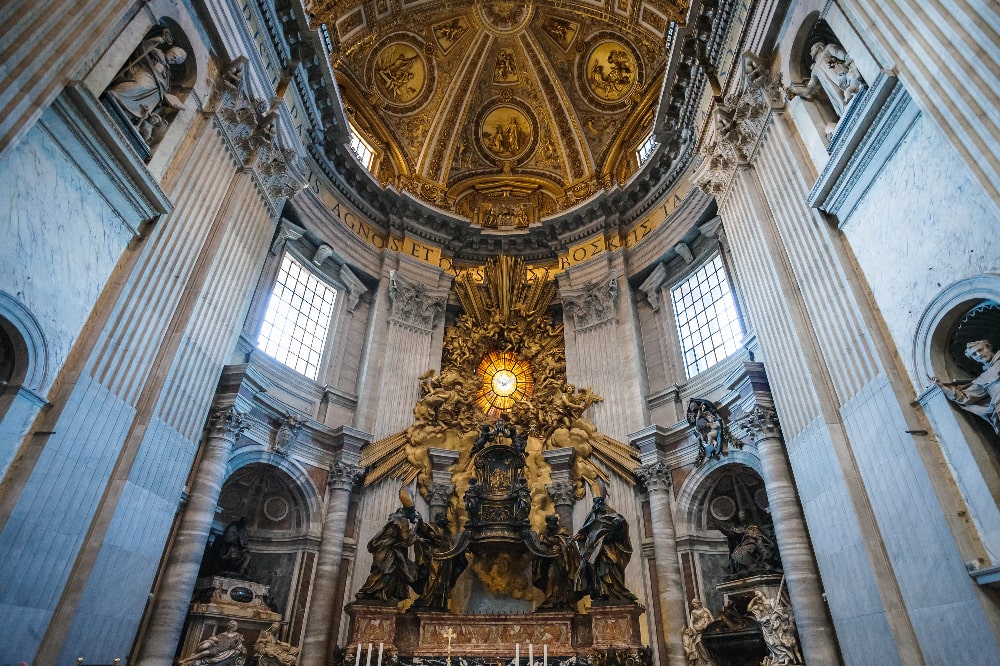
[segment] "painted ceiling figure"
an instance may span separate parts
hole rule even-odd
[[[600,495],[593,498],[593,507],[574,539],[580,552],[581,564],[576,576],[575,589],[585,595],[590,595],[593,601],[608,603],[634,603],[637,599],[627,588],[625,582],[625,569],[631,558],[632,550],[627,521],[622,515],[607,507],[605,497]]]
[[[392,514],[382,530],[369,541],[367,548],[373,558],[369,576],[356,595],[358,601],[398,602],[409,596],[409,587],[417,580],[417,569],[414,561],[409,558],[409,549],[416,539],[415,531],[423,521],[404,487],[399,493],[403,505]]]

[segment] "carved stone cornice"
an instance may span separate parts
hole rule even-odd
[[[234,441],[241,435],[252,427],[253,421],[247,412],[237,409],[235,405],[221,407],[214,407],[210,414],[207,429],[210,437],[220,437]]]
[[[347,311],[352,314],[360,300],[368,291],[363,282],[344,264],[340,270],[339,277],[346,287],[348,294]]]
[[[639,467],[635,472],[636,478],[639,479],[649,492],[667,492],[672,486],[672,479],[670,471],[666,465],[661,462],[655,462]]]
[[[749,164],[772,109],[779,108],[784,104],[779,75],[770,73],[761,59],[753,53],[745,52],[743,56],[744,77],[742,89],[716,104],[713,114],[713,129],[710,138],[706,139],[700,152],[702,161],[695,173],[694,183],[708,194],[718,197],[726,191],[737,167]]]
[[[433,482],[428,485],[428,504],[431,506],[446,506],[449,502],[451,496],[455,489],[454,484],[442,482]]]
[[[659,301],[661,290],[667,276],[667,270],[664,262],[659,262],[644,282],[638,288],[644,293],[654,312],[659,310],[660,305]]]
[[[557,481],[547,485],[546,488],[555,505],[573,505],[576,501],[576,488],[574,482],[562,481]]]
[[[576,331],[582,331],[607,322],[617,321],[617,300],[619,291],[618,282],[619,277],[617,270],[613,268],[607,281],[591,281],[578,288],[568,288],[560,290],[565,309],[572,319]]]
[[[330,468],[327,479],[327,486],[330,490],[345,491],[351,491],[356,483],[363,477],[364,472],[364,468],[353,464],[342,461],[339,461]]]
[[[418,283],[414,284],[410,283],[393,270],[390,274],[390,280],[388,292],[390,308],[390,321],[422,331],[429,332],[433,329],[435,319],[438,313],[444,310],[447,299],[447,293],[442,290],[432,289]]]

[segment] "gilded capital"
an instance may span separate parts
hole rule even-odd
[[[226,407],[214,407],[210,414],[208,424],[209,435],[234,440],[251,428],[253,423],[248,413],[237,409],[234,404]]]
[[[672,485],[672,478],[669,470],[666,465],[661,462],[657,462],[639,467],[635,472],[636,476],[650,492],[659,491],[666,491],[670,489]]]
[[[339,461],[330,468],[327,480],[327,485],[330,490],[334,490],[351,491],[358,480],[362,478],[364,471],[362,467],[341,461]]]

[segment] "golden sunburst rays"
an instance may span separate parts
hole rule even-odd
[[[504,323],[508,322],[513,312],[529,318],[545,310],[556,295],[557,288],[555,282],[548,279],[547,271],[543,276],[530,276],[523,258],[501,255],[487,261],[484,270],[484,284],[477,283],[468,275],[462,275],[456,280],[455,291],[463,309],[477,324],[484,325],[496,312]]]
[[[494,351],[486,355],[480,363],[477,371],[483,382],[476,396],[476,403],[486,414],[495,417],[511,409],[514,405],[530,396],[533,388],[533,380],[529,363],[519,359],[512,352],[498,352]]]

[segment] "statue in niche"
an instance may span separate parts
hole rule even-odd
[[[147,145],[154,146],[162,139],[168,124],[165,111],[183,109],[183,102],[172,93],[170,66],[183,64],[188,55],[181,47],[173,45],[174,39],[169,30],[163,29],[159,35],[145,39],[136,50],[105,92],[104,96],[128,119]]]
[[[432,524],[418,523],[416,532],[417,536],[416,546],[418,579],[424,581],[420,595],[414,602],[412,608],[444,612],[448,610],[448,601],[454,584],[467,565],[467,560],[464,554],[448,559],[435,559],[435,554],[449,551],[453,545],[451,531],[447,517],[442,514],[437,517]]]
[[[761,666],[796,666],[804,663],[799,647],[794,620],[789,610],[781,602],[779,597],[769,601],[761,590],[756,590],[753,597],[747,605],[747,612],[752,615],[759,625],[770,654],[761,662]]]
[[[991,343],[987,340],[978,340],[967,343],[965,356],[981,364],[984,372],[971,381],[944,383],[935,378],[931,378],[941,389],[945,396],[963,409],[972,413],[987,421],[1000,436],[1000,416],[997,411],[1000,406],[1000,353],[994,353]]]
[[[712,614],[702,603],[700,599],[696,598],[691,600],[690,620],[688,626],[682,630],[682,642],[687,662],[691,666],[713,666],[714,663],[707,649],[702,642],[702,635],[705,630],[715,619]]]
[[[623,516],[607,506],[605,496],[607,491],[601,481],[601,494],[593,498],[593,506],[573,540],[579,549],[581,563],[575,578],[575,590],[583,595],[590,595],[593,602],[609,604],[622,603],[634,603],[637,599],[627,588],[625,582],[625,571],[632,554],[632,548],[627,521]]]
[[[781,571],[780,556],[772,534],[767,533],[760,525],[751,523],[744,526],[738,525],[730,527],[724,524],[717,524],[713,526],[727,536],[730,548],[731,580],[748,576]]]
[[[408,590],[417,578],[417,570],[415,564],[409,557],[409,549],[416,539],[416,531],[422,522],[422,518],[416,510],[412,499],[404,486],[400,491],[401,507],[394,512],[380,532],[369,541],[367,548],[373,558],[369,576],[356,595],[357,601],[369,600],[384,603],[397,603],[408,596]]]
[[[545,598],[539,606],[539,610],[560,610],[573,608],[579,596],[574,589],[573,582],[580,565],[579,553],[573,544],[569,535],[561,525],[558,514],[546,515],[546,529],[539,537],[539,542],[542,547],[557,554],[552,558],[538,557],[534,559],[532,564],[533,584],[545,593]]]
[[[206,558],[206,571],[211,575],[227,576],[250,581],[249,566],[250,560],[249,537],[246,518],[242,517],[228,524],[221,535],[215,541]]]
[[[696,466],[700,465],[707,459],[717,460],[728,453],[728,445],[742,449],[743,443],[730,433],[716,406],[712,401],[703,399],[690,399],[686,415],[686,421],[693,427],[696,440],[699,446],[699,451],[695,461]]]
[[[810,78],[803,85],[789,85],[786,90],[789,99],[800,96],[811,100],[816,92],[822,89],[830,101],[838,117],[843,117],[847,105],[864,86],[864,82],[853,60],[841,46],[831,43],[820,42],[815,43],[810,50],[813,61]]]
[[[254,644],[255,654],[259,666],[295,666],[298,659],[299,649],[286,642],[278,641],[277,636],[279,625],[276,621],[266,629],[262,630]]]
[[[179,664],[190,666],[206,666],[217,664],[224,666],[243,666],[246,660],[247,652],[244,643],[242,634],[238,632],[238,623],[232,620],[227,623],[226,631],[215,634],[198,645],[194,654],[180,661]]]

